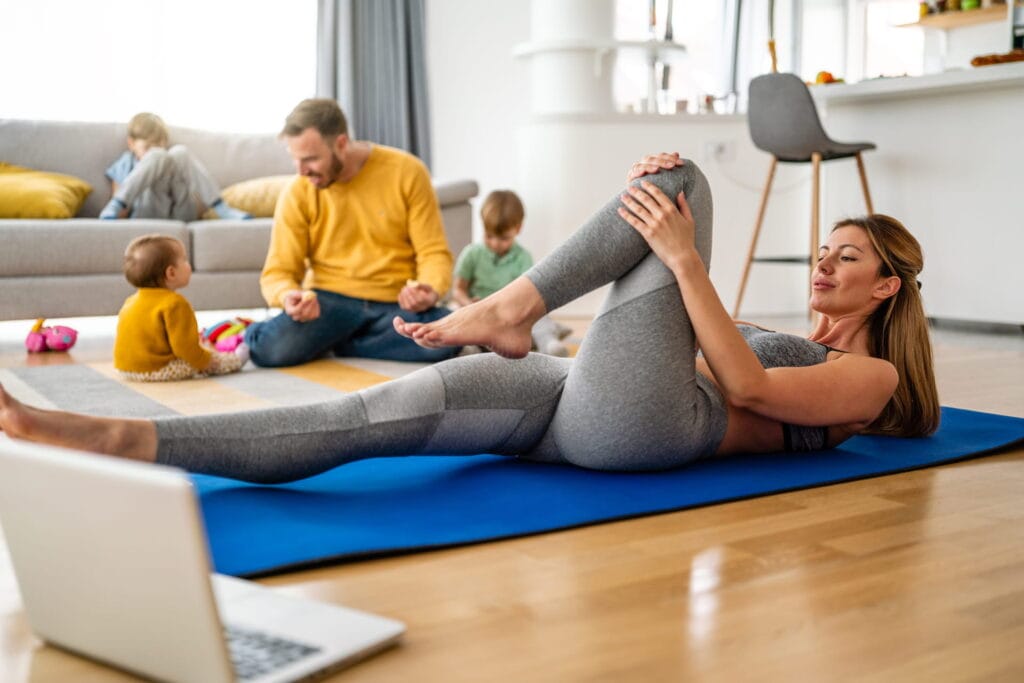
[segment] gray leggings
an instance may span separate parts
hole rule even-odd
[[[183,145],[176,145],[167,150],[157,147],[150,149],[118,188],[115,197],[131,209],[131,218],[167,218],[188,221],[196,220],[199,216],[198,202],[208,207],[220,197],[220,189],[203,165]]]
[[[676,467],[713,453],[726,432],[726,413],[722,396],[708,380],[695,371],[695,336],[673,275],[650,250],[644,239],[615,213],[620,201],[617,195],[564,243],[527,273],[550,311],[610,281],[615,283],[574,360],[535,354],[514,361],[486,353],[452,359],[389,382],[319,404],[245,413],[157,419],[158,461],[192,471],[263,483],[275,483],[304,478],[362,458],[419,454],[464,454],[493,453],[604,470],[652,470]],[[684,191],[697,224],[697,248],[705,264],[710,260],[712,213],[711,191],[701,171],[688,160],[683,167],[648,177],[672,198]]]

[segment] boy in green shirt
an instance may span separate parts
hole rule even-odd
[[[460,306],[468,305],[494,293],[527,271],[533,264],[531,254],[514,240],[522,228],[525,212],[521,201],[513,191],[497,190],[487,196],[481,209],[485,232],[484,244],[469,244],[459,255],[455,268],[455,280],[452,292],[452,300]],[[562,357],[568,356],[568,350],[560,340],[569,333],[569,329],[544,316],[533,326],[532,335],[535,347],[539,352]]]

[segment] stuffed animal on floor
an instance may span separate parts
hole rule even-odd
[[[34,353],[49,351],[66,351],[75,345],[78,331],[70,327],[59,325],[44,327],[45,318],[38,318],[25,339],[25,347],[29,352]]]
[[[221,321],[204,329],[201,333],[202,339],[218,351],[228,353],[233,352],[243,342],[245,330],[254,321],[246,318],[237,317],[227,320]]]

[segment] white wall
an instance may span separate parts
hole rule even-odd
[[[481,191],[476,206],[487,193],[495,189],[516,189],[516,129],[529,113],[529,88],[527,64],[512,57],[513,47],[528,41],[530,29],[530,3],[526,0],[430,0],[426,3],[427,23],[427,67],[432,121],[433,175],[443,178],[469,178],[478,181]],[[480,230],[479,217],[474,215],[475,235]]]
[[[495,188],[511,188],[522,194],[528,215],[521,242],[539,259],[623,186],[626,168],[643,153],[675,150],[700,162],[715,192],[716,232],[712,276],[727,307],[731,309],[770,158],[752,147],[743,117],[721,117],[707,121],[684,117],[627,118],[612,116],[599,120],[531,116],[529,64],[512,56],[513,48],[530,40],[530,3],[525,0],[429,0],[427,4],[427,53],[433,135],[434,175],[445,178],[473,178],[480,184],[482,197]],[[764,230],[762,255],[805,252],[810,218],[808,167],[781,165]],[[763,265],[754,267],[743,313],[748,318],[761,313],[791,313],[806,310],[806,268]],[[596,311],[598,300],[592,297],[567,313],[586,315]],[[708,153],[708,143],[729,142],[729,150],[721,159]],[[833,217],[825,215],[823,226]]]
[[[945,68],[962,68],[971,69],[970,62],[977,55],[1007,52],[1012,48],[1009,28],[1006,21],[1000,21],[953,29],[946,31],[946,38],[945,53],[943,61]]]

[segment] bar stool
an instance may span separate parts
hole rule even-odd
[[[814,265],[819,246],[819,179],[821,162],[852,157],[856,159],[868,213],[874,213],[861,152],[875,148],[875,144],[869,142],[843,143],[832,140],[823,129],[812,97],[806,84],[795,75],[786,73],[771,73],[756,77],[749,84],[748,123],[752,141],[756,147],[772,155],[772,161],[762,197],[732,316],[737,318],[753,262]],[[778,257],[756,257],[755,252],[776,168],[781,163],[812,163],[812,193],[810,249],[810,256]]]

